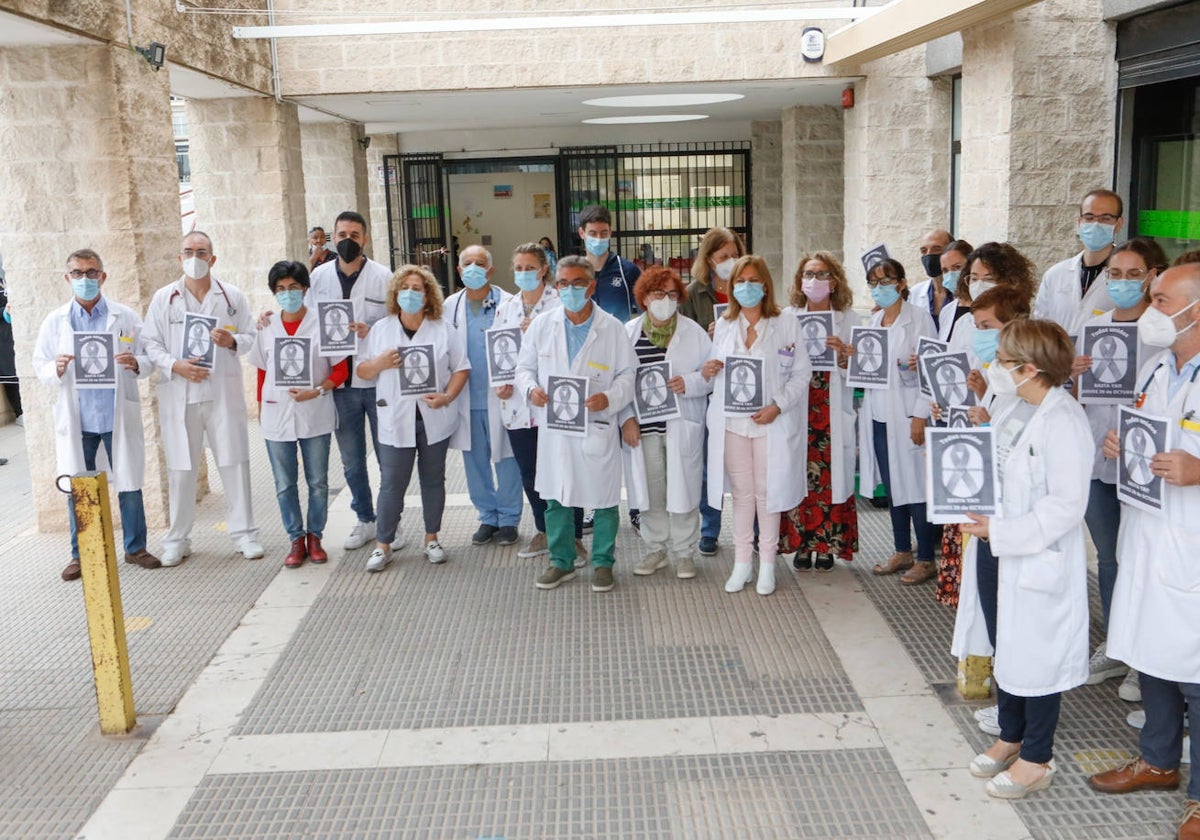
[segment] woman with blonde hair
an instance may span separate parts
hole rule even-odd
[[[367,572],[381,572],[391,561],[391,548],[403,510],[403,501],[415,463],[419,478],[425,532],[424,553],[430,563],[444,563],[447,558],[438,538],[445,505],[445,463],[448,448],[469,448],[469,428],[464,428],[455,401],[467,384],[470,366],[463,337],[443,319],[443,299],[437,280],[425,267],[407,264],[396,271],[388,284],[387,315],[371,327],[357,372],[363,379],[376,381],[379,431],[381,480],[377,506],[377,545],[367,561]],[[431,380],[432,390],[416,395],[403,393],[405,386],[423,386]]]

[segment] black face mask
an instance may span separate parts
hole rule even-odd
[[[940,276],[943,273],[940,264],[940,254],[928,254],[920,256],[926,275],[932,278]]]
[[[339,256],[344,262],[349,263],[356,261],[362,252],[362,248],[360,244],[351,238],[345,238],[338,242],[337,249]]]

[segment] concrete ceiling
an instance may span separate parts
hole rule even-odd
[[[63,30],[41,24],[22,17],[5,12],[0,12],[0,47],[47,46],[55,46],[73,44],[94,43],[88,39]]]

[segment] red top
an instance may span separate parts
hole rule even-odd
[[[719,303],[727,304],[729,301],[729,296],[725,294],[718,291],[714,287],[714,294],[716,298]]]
[[[329,379],[335,388],[339,387],[346,382],[349,377],[349,359],[344,359],[332,367]],[[266,377],[266,370],[259,368],[257,372],[257,401],[261,403],[262,399],[262,391]],[[293,321],[281,320],[287,335],[294,335],[303,321]]]

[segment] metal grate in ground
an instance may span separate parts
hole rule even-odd
[[[170,836],[176,840],[256,838],[505,838],[682,838],[925,838],[929,833],[886,750],[851,750],[832,752],[784,752],[714,756],[549,763],[210,776],[202,783]]]

